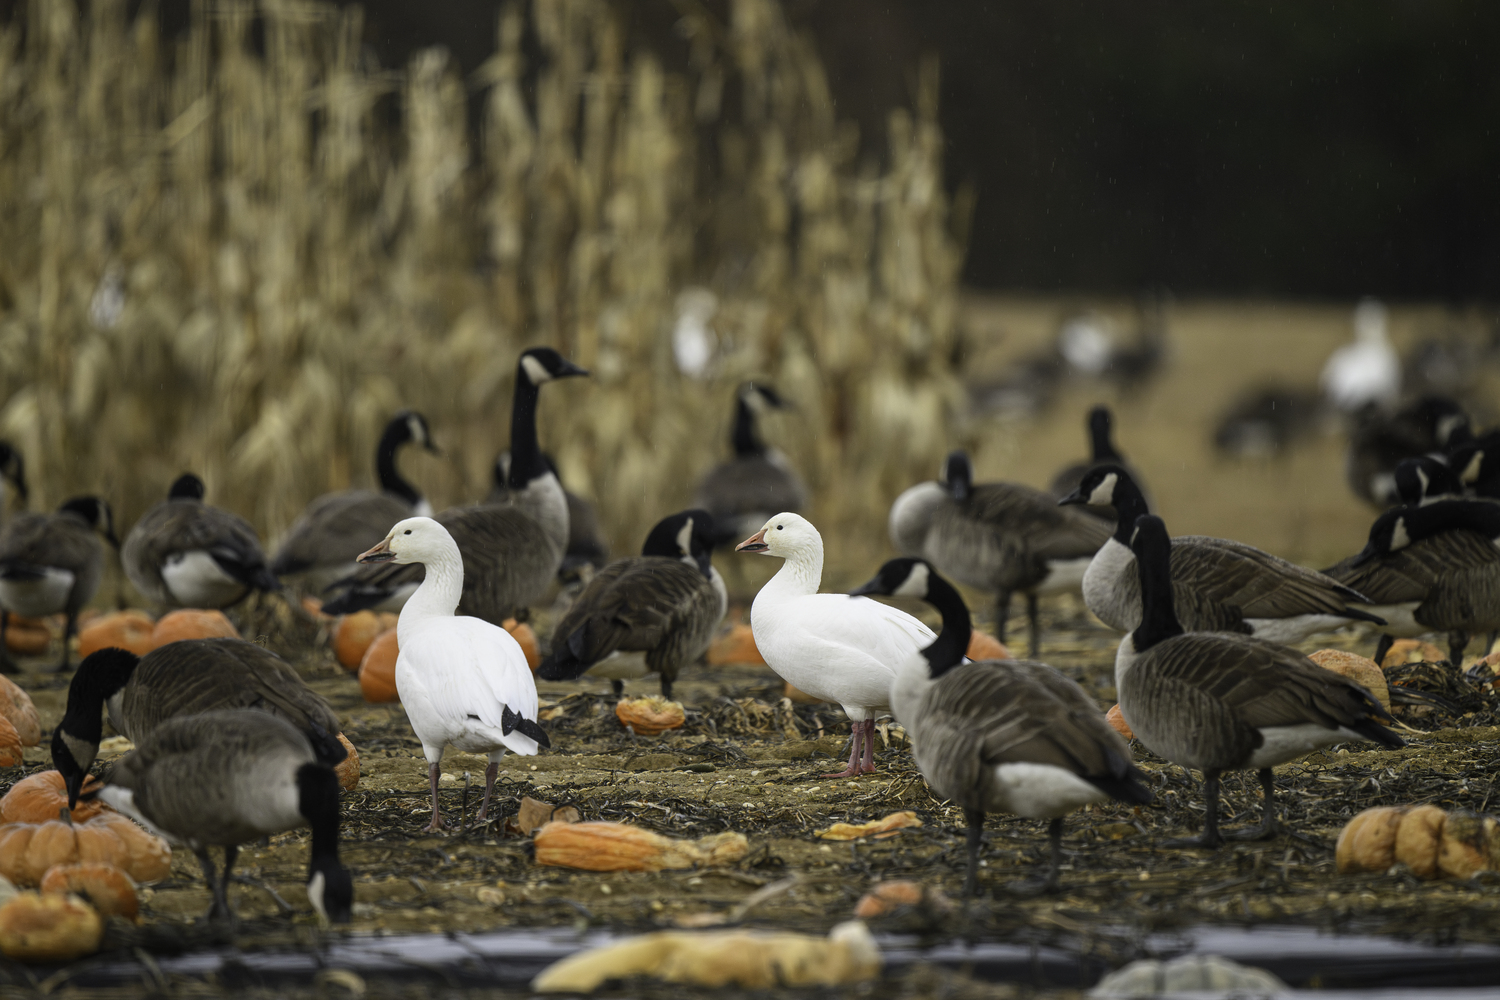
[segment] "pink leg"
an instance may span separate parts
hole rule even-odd
[[[429,771],[432,805],[432,818],[430,823],[426,828],[426,832],[436,832],[443,829],[438,797],[438,787],[440,772],[440,763],[430,763]]]
[[[873,755],[875,721],[873,718],[865,721],[864,751],[861,766],[861,773],[873,773],[875,769]]]
[[[864,731],[862,722],[856,721],[851,723],[851,748],[848,766],[843,772],[820,775],[824,778],[840,778],[857,777],[861,772],[860,762],[861,758],[862,739]]]
[[[476,823],[482,823],[486,820],[488,806],[491,800],[494,784],[498,771],[498,762],[491,761],[488,765],[485,773],[486,785],[481,807],[475,819]]]

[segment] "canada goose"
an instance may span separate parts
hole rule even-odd
[[[891,686],[898,664],[915,655],[935,637],[919,620],[894,608],[842,594],[819,594],[824,551],[821,536],[814,526],[799,515],[788,512],[772,516],[760,530],[737,546],[735,550],[783,558],[785,564],[757,594],[751,607],[751,626],[756,646],[773,671],[807,694],[842,706],[852,724],[850,761],[845,771],[822,777],[843,778],[873,772],[874,719],[889,710]]]
[[[313,500],[289,528],[273,559],[271,570],[278,578],[301,574],[309,591],[320,594],[331,584],[355,571],[354,558],[382,538],[394,522],[410,515],[432,515],[431,504],[399,472],[395,460],[400,447],[410,442],[438,455],[424,415],[403,409],[388,422],[377,446],[375,460],[381,491],[354,489],[325,494]]]
[[[996,593],[996,636],[1004,643],[1011,595],[1019,591],[1027,596],[1031,655],[1036,658],[1039,650],[1038,595],[1078,589],[1089,562],[1111,533],[1110,523],[1078,511],[1060,509],[1056,498],[1027,486],[1007,482],[973,485],[970,461],[964,451],[953,451],[945,463],[946,488],[934,483],[920,484],[902,493],[891,509],[889,527],[892,540],[901,554],[923,558],[964,585]]]
[[[398,658],[395,669],[396,688],[429,764],[432,804],[431,832],[443,828],[437,792],[442,754],[448,745],[464,752],[488,754],[484,797],[475,821],[484,822],[501,760],[507,748],[521,755],[536,755],[539,746],[551,746],[546,732],[537,724],[538,700],[532,675],[521,647],[506,630],[489,622],[455,613],[463,593],[465,566],[457,544],[445,528],[432,518],[409,518],[397,523],[384,540],[358,558],[363,563],[423,564],[427,570],[421,584],[403,606],[397,625]]]
[[[1056,889],[1060,872],[1063,817],[1080,806],[1113,798],[1142,805],[1153,800],[1123,738],[1109,725],[1100,709],[1076,683],[1044,663],[1013,660],[965,661],[972,630],[969,613],[959,593],[923,560],[902,557],[885,563],[875,577],[850,594],[922,598],[942,612],[942,630],[934,642],[898,666],[891,692],[891,709],[912,740],[915,762],[937,794],[962,806],[968,826],[968,866],[964,893],[971,896],[977,884],[978,854],[986,812],[1003,812],[1050,821],[1051,863],[1042,887]]]
[[[9,521],[0,533],[0,608],[19,615],[36,618],[61,613],[67,616],[58,671],[67,671],[70,659],[70,641],[76,630],[78,613],[94,597],[102,577],[103,553],[95,535],[96,531],[118,549],[110,505],[96,497],[84,496],[65,501],[55,514],[22,514]],[[0,615],[0,668],[9,663],[4,646],[9,616]]]
[[[688,510],[661,520],[648,535],[640,556],[616,560],[595,575],[554,629],[551,654],[541,663],[536,676],[546,680],[573,680],[587,672],[610,677],[617,695],[623,691],[623,677],[609,672],[609,659],[618,651],[645,651],[644,670],[629,676],[659,673],[662,696],[668,699],[681,667],[696,660],[707,649],[728,606],[725,584],[712,564],[713,532],[711,517],[703,510]]]
[[[65,712],[53,735],[51,745],[52,763],[64,778],[71,805],[76,803],[79,791],[96,756],[102,735],[102,712],[107,707],[114,730],[138,744],[169,718],[223,709],[252,708],[282,717],[304,734],[319,761],[334,766],[348,755],[336,737],[340,727],[338,716],[323,698],[312,691],[287,661],[256,643],[228,638],[182,640],[164,645],[141,657],[121,648],[103,648],[84,658],[70,684]]]
[[[1293,388],[1271,385],[1248,390],[1227,408],[1216,424],[1213,439],[1214,448],[1225,456],[1241,458],[1268,458],[1284,452],[1312,430],[1319,414],[1320,402],[1316,394]]]
[[[149,509],[126,536],[121,558],[126,576],[141,594],[162,605],[201,608],[224,608],[239,602],[252,590],[275,591],[281,586],[269,569],[254,529],[241,517],[202,502],[205,490],[202,480],[190,473],[180,476],[171,487],[167,500]]]
[[[214,898],[209,920],[234,919],[227,898],[227,884],[240,844],[294,828],[309,827],[312,837],[307,886],[308,899],[321,919],[344,924],[351,918],[353,891],[351,876],[338,860],[339,782],[331,767],[317,761],[305,735],[283,719],[256,710],[230,709],[177,717],[163,722],[130,753],[119,759],[99,797],[117,810],[136,819],[175,844],[187,846],[198,859]],[[225,851],[222,874],[217,876],[207,848],[221,845]]]
[[[765,444],[758,432],[756,419],[769,408],[785,409],[788,404],[768,385],[746,381],[737,389],[734,420],[731,436],[734,458],[711,469],[698,484],[694,506],[708,511],[713,518],[716,544],[725,544],[754,531],[777,511],[796,512],[809,503],[806,487],[781,453]]]
[[[19,496],[23,507],[29,499],[29,491],[24,472],[24,460],[20,452],[8,442],[0,440],[0,516],[4,516],[5,510],[4,486],[8,483]]]
[[[1439,500],[1462,498],[1464,491],[1463,484],[1453,469],[1439,459],[1425,455],[1402,460],[1397,466],[1393,475],[1395,490],[1402,504],[1409,506],[1422,506]]]
[[[594,504],[568,490],[564,484],[563,490],[567,505],[569,529],[566,550],[557,574],[561,581],[581,580],[586,583],[590,575],[608,562],[608,545],[603,536]],[[511,502],[511,493],[507,483],[509,477],[510,455],[509,450],[499,453],[493,467],[493,483],[485,502],[489,504],[503,504]],[[555,463],[550,455],[543,453],[543,458],[550,471],[562,482]]]
[[[1060,499],[1075,491],[1087,471],[1103,464],[1111,464],[1131,469],[1112,442],[1112,417],[1109,408],[1101,405],[1093,407],[1089,412],[1086,423],[1091,449],[1091,460],[1084,462],[1074,463],[1060,471],[1054,478],[1049,488],[1053,496]],[[1112,512],[1085,507],[1083,511],[1103,520],[1114,521]],[[1132,469],[1132,475],[1139,487],[1142,478]]]
[[[1386,308],[1375,299],[1366,298],[1359,303],[1354,314],[1355,342],[1339,347],[1327,360],[1320,376],[1320,385],[1329,402],[1340,411],[1352,413],[1369,404],[1386,405],[1393,404],[1401,388],[1401,363],[1386,335]]]
[[[1459,445],[1450,452],[1448,463],[1461,480],[1463,486],[1477,496],[1493,499],[1500,499],[1500,433],[1492,431],[1484,435]]]
[[[1364,595],[1336,580],[1240,542],[1206,536],[1181,536],[1171,541],[1171,577],[1178,618],[1189,631],[1234,631],[1285,644],[1347,624],[1349,620],[1382,621],[1376,616],[1348,605],[1368,603]],[[1061,504],[1113,505],[1119,517],[1115,533],[1099,550],[1083,576],[1083,593],[1086,605],[1103,623],[1126,633],[1140,625],[1142,610],[1137,571],[1130,545],[1135,520],[1149,512],[1129,473],[1121,467],[1106,465],[1093,469]]]
[[[1346,459],[1346,477],[1352,490],[1357,496],[1378,507],[1389,507],[1399,502],[1394,483],[1394,470],[1401,460],[1426,454],[1450,451],[1472,438],[1468,417],[1458,403],[1442,397],[1423,397],[1391,415],[1372,404],[1355,413]]]
[[[498,625],[543,597],[563,559],[569,531],[568,508],[561,485],[542,455],[535,430],[540,387],[551,380],[589,374],[549,347],[524,350],[518,359],[512,410],[508,503],[448,508],[434,517],[456,541],[464,560],[462,612]],[[420,564],[368,565],[335,584],[337,594],[322,606],[326,614],[343,614],[363,609],[398,610],[424,577]]]
[[[1137,738],[1152,751],[1180,765],[1203,771],[1206,803],[1203,829],[1199,837],[1168,843],[1172,846],[1215,847],[1224,841],[1218,826],[1219,778],[1225,770],[1257,769],[1266,798],[1260,827],[1232,835],[1244,839],[1271,837],[1278,829],[1272,768],[1318,748],[1347,740],[1369,740],[1393,749],[1405,743],[1377,721],[1392,719],[1367,689],[1318,665],[1291,648],[1250,636],[1213,632],[1185,633],[1174,612],[1170,538],[1161,519],[1147,514],[1136,522],[1132,548],[1136,557],[1143,608],[1142,623],[1120,641],[1114,670],[1121,714]]]
[[[1386,620],[1376,662],[1382,660],[1395,636],[1410,637],[1437,631],[1449,632],[1450,662],[1459,667],[1471,633],[1500,630],[1500,505],[1483,499],[1452,499],[1415,508],[1403,507],[1385,512],[1373,524],[1364,550],[1326,571],[1328,575],[1368,595],[1365,607]]]

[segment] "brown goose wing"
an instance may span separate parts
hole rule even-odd
[[[1372,604],[1392,604],[1424,600],[1444,576],[1462,568],[1490,567],[1500,562],[1500,552],[1482,533],[1458,528],[1417,541],[1403,548],[1354,566],[1352,557],[1327,570],[1327,575],[1367,596]]]
[[[353,562],[358,555],[380,542],[395,523],[411,515],[411,505],[391,495],[365,490],[352,490],[321,496],[312,501],[290,528],[275,555],[272,568],[277,575],[297,573],[314,567]]]
[[[1248,618],[1283,618],[1306,614],[1339,614],[1351,601],[1358,602],[1362,594],[1327,575],[1302,567],[1252,546],[1230,540],[1203,536],[1185,536],[1172,539],[1171,568],[1174,581],[1207,590],[1219,603],[1236,606]]]

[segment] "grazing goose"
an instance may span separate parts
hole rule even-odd
[[[1121,713],[1136,737],[1154,752],[1182,766],[1203,771],[1206,805],[1203,829],[1198,837],[1167,843],[1171,846],[1217,847],[1225,839],[1218,827],[1219,778],[1227,770],[1257,769],[1266,800],[1260,827],[1232,835],[1238,840],[1272,837],[1279,828],[1274,799],[1273,767],[1324,746],[1348,740],[1368,740],[1393,749],[1405,743],[1378,722],[1392,719],[1366,688],[1321,667],[1294,649],[1250,636],[1203,632],[1185,633],[1174,612],[1170,540],[1162,519],[1148,515],[1138,519],[1133,543],[1144,609],[1141,624],[1121,640],[1116,659],[1115,675]]]
[[[598,522],[598,516],[594,504],[564,488],[569,526],[566,550],[558,572],[560,581],[581,580],[586,583],[589,577],[608,562],[609,549]],[[512,499],[508,483],[510,464],[510,454],[508,450],[498,455],[493,468],[493,484],[485,502],[489,504],[507,504]],[[543,453],[543,458],[547,466],[561,482],[555,462],[549,454]]]
[[[1439,459],[1426,455],[1415,458],[1404,459],[1397,466],[1394,473],[1395,490],[1402,504],[1408,506],[1422,506],[1439,500],[1462,498],[1464,491],[1463,484],[1453,469]]]
[[[99,797],[115,809],[134,818],[173,843],[188,847],[197,857],[213,897],[209,920],[233,920],[226,889],[240,844],[296,828],[309,827],[312,837],[307,886],[308,899],[321,919],[344,924],[351,918],[353,882],[338,858],[339,784],[333,769],[317,760],[304,734],[284,720],[255,710],[231,709],[177,717],[164,722],[116,764]],[[217,877],[208,850],[212,846],[224,847],[224,866]]]
[[[700,509],[675,514],[659,522],[647,537],[641,556],[616,560],[597,573],[554,629],[552,653],[541,663],[536,676],[546,680],[570,680],[585,674],[609,677],[617,695],[623,692],[623,680],[659,673],[662,696],[668,699],[681,668],[705,653],[728,606],[725,584],[711,563],[713,530],[710,515]],[[625,673],[611,672],[611,659],[620,651],[646,652],[643,664],[622,657]]]
[[[920,484],[904,492],[892,507],[889,526],[893,542],[904,555],[923,558],[964,585],[996,593],[996,636],[1004,643],[1011,595],[1019,591],[1027,596],[1031,656],[1039,655],[1038,595],[1078,589],[1090,560],[1110,536],[1110,523],[1080,512],[1060,509],[1057,500],[1046,493],[1015,483],[972,484],[972,467],[964,451],[953,451],[946,461],[946,489],[935,483]]]
[[[1459,404],[1448,398],[1432,396],[1421,398],[1393,414],[1371,405],[1355,413],[1346,459],[1346,477],[1355,496],[1384,509],[1399,502],[1394,480],[1394,470],[1403,459],[1452,450],[1472,439],[1469,419]]]
[[[29,498],[29,492],[24,473],[24,461],[20,452],[8,442],[0,440],[0,515],[4,514],[5,505],[4,486],[8,483],[19,496],[23,507]]]
[[[334,766],[348,755],[336,736],[341,727],[337,715],[322,697],[313,692],[285,660],[258,644],[233,638],[187,639],[166,644],[141,657],[121,648],[103,648],[84,658],[70,684],[65,712],[53,735],[51,745],[52,763],[64,778],[71,805],[76,803],[79,791],[96,756],[102,736],[102,714],[106,706],[114,729],[138,745],[167,719],[221,709],[257,709],[283,718],[304,734],[319,761]]]
[[[1234,631],[1285,644],[1359,620],[1381,622],[1378,617],[1349,605],[1368,603],[1364,595],[1334,579],[1239,542],[1206,536],[1184,536],[1171,540],[1171,576],[1176,612],[1185,629],[1192,631]],[[1136,519],[1148,513],[1145,501],[1128,472],[1118,466],[1100,466],[1086,475],[1076,491],[1061,500],[1061,504],[1113,505],[1119,517],[1114,535],[1102,546],[1084,574],[1083,595],[1090,610],[1109,627],[1126,633],[1141,623],[1142,601],[1130,541]]]
[[[429,764],[433,816],[427,830],[436,831],[443,827],[437,793],[441,758],[446,747],[489,755],[484,796],[476,821],[484,822],[501,758],[507,749],[523,755],[535,755],[539,746],[551,746],[546,732],[537,724],[538,700],[532,675],[521,647],[506,630],[487,621],[454,614],[464,590],[465,563],[451,534],[433,518],[408,518],[395,525],[384,540],[358,558],[363,563],[423,564],[427,570],[421,584],[402,609],[397,626],[398,657],[394,673],[397,690]]]
[[[1365,549],[1326,571],[1328,575],[1368,595],[1365,607],[1386,620],[1376,662],[1381,662],[1394,637],[1412,637],[1434,631],[1449,632],[1450,662],[1459,667],[1471,633],[1500,630],[1500,505],[1484,499],[1452,499],[1414,508],[1404,507],[1385,512],[1373,523]]]
[[[113,547],[118,548],[110,506],[98,497],[84,496],[65,501],[55,514],[21,514],[7,523],[0,535],[0,608],[19,615],[35,618],[61,613],[67,616],[58,671],[67,671],[70,658],[70,641],[76,630],[78,613],[92,599],[100,584],[104,555],[95,533],[102,534]],[[8,616],[0,616],[0,668],[8,664],[5,644]]]
[[[1076,683],[1044,663],[1013,660],[964,661],[971,635],[970,615],[959,593],[923,560],[902,558],[884,563],[876,577],[851,593],[922,598],[942,612],[942,630],[935,642],[898,666],[890,697],[893,713],[912,739],[916,763],[937,794],[962,806],[968,826],[968,866],[964,893],[971,896],[977,884],[978,854],[986,812],[1003,812],[1050,821],[1051,864],[1041,887],[1054,890],[1059,882],[1063,816],[1084,805],[1113,799],[1142,805],[1153,800],[1123,738],[1109,725],[1100,709]]]
[[[513,401],[508,503],[448,508],[435,516],[456,542],[464,560],[461,611],[497,625],[518,614],[545,594],[562,562],[569,533],[569,513],[562,486],[541,452],[535,428],[540,386],[552,380],[589,374],[548,347],[526,349],[518,359]],[[338,615],[364,609],[399,610],[423,578],[422,565],[367,565],[335,585],[338,593],[322,607],[325,612]]]
[[[354,489],[325,494],[313,500],[291,526],[272,560],[271,571],[278,577],[301,575],[308,590],[317,594],[354,571],[357,555],[379,541],[396,521],[411,515],[432,515],[431,504],[399,472],[395,463],[398,450],[407,443],[417,444],[433,454],[439,453],[431,438],[426,418],[415,411],[401,410],[388,422],[377,446],[375,460],[381,491]]]
[[[1313,429],[1320,409],[1320,400],[1316,393],[1277,385],[1266,385],[1248,390],[1231,403],[1215,425],[1212,444],[1222,455],[1240,458],[1269,458],[1286,450]]]
[[[276,591],[281,586],[269,569],[254,530],[244,519],[227,511],[202,503],[205,488],[201,479],[190,473],[180,476],[171,487],[167,500],[149,509],[127,535],[120,560],[127,577],[140,593],[161,605],[197,608],[224,608],[237,603],[253,590]]]
[[[773,515],[758,532],[739,544],[735,550],[783,558],[785,564],[757,594],[750,610],[754,642],[768,665],[784,679],[811,696],[841,705],[852,724],[851,750],[847,770],[822,777],[841,778],[872,772],[875,717],[890,710],[890,687],[899,664],[917,654],[935,635],[913,616],[872,601],[857,600],[843,594],[819,594],[823,561],[823,542],[816,528],[803,517],[791,512]]]
[[[694,506],[708,511],[713,518],[716,544],[725,544],[754,531],[777,511],[797,511],[806,507],[808,500],[806,487],[780,452],[767,446],[758,434],[757,418],[769,408],[785,409],[787,405],[771,387],[757,382],[745,382],[737,389],[735,415],[731,436],[734,458],[715,467],[706,474],[698,485]]]
[[[1369,404],[1386,405],[1394,402],[1401,386],[1401,362],[1386,335],[1386,309],[1379,301],[1368,298],[1359,302],[1354,314],[1356,341],[1336,349],[1325,364],[1320,377],[1320,385],[1326,397],[1339,410],[1352,413]]]
[[[1118,452],[1111,439],[1112,417],[1109,408],[1101,405],[1093,407],[1089,412],[1086,423],[1091,447],[1091,459],[1086,462],[1075,463],[1065,468],[1055,476],[1049,488],[1053,496],[1060,499],[1076,490],[1084,475],[1093,468],[1105,464],[1111,464],[1130,469],[1129,465]],[[1108,521],[1114,521],[1112,512],[1085,507],[1085,512]],[[1132,476],[1140,486],[1141,477],[1132,469]]]

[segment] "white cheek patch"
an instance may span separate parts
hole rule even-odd
[[[425,446],[427,442],[427,435],[422,422],[414,414],[408,418],[408,428],[409,434],[413,442]]]
[[[1398,518],[1393,529],[1390,545],[1390,551],[1396,551],[1405,547],[1412,543],[1404,524],[1404,518]]]
[[[1421,492],[1424,497],[1430,486],[1430,481],[1429,477],[1424,470],[1419,467],[1417,473],[1421,487]]]
[[[927,597],[930,571],[926,563],[916,562],[912,567],[905,581],[891,593],[895,596],[922,598]]]
[[[527,355],[521,359],[521,366],[528,379],[534,384],[540,384],[553,378],[551,374],[544,365],[533,356]]]
[[[1477,481],[1479,477],[1484,455],[1484,451],[1476,451],[1469,462],[1460,475],[1461,482],[1472,483]]]
[[[1113,504],[1113,493],[1118,480],[1118,475],[1112,472],[1107,474],[1101,482],[1089,495],[1088,504],[1096,506],[1107,506]]]
[[[306,891],[309,902],[320,918],[327,921],[327,914],[324,901],[326,886],[325,875],[321,872],[315,872],[306,885]]]
[[[693,521],[690,517],[676,535],[676,541],[680,555],[688,555],[691,551],[690,543],[694,525]]]

